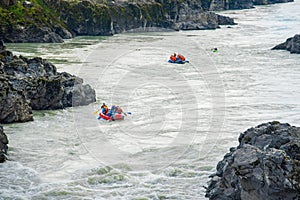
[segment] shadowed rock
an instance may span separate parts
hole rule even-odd
[[[300,128],[291,126],[288,124],[282,124],[278,122],[266,123],[250,129],[240,135],[239,140],[240,143],[238,147],[230,149],[230,152],[225,155],[223,160],[218,163],[216,173],[212,175],[206,191],[206,196],[210,199],[245,199],[249,200],[270,199],[299,199],[300,195],[300,145],[299,141],[300,135]]]
[[[1,126],[0,126],[0,163],[4,162],[6,160],[6,156],[8,147],[7,148],[8,140],[6,135],[3,131],[3,127]]]
[[[9,51],[4,50],[0,54],[0,112],[0,122],[4,123],[19,122],[24,122],[33,120],[32,114],[32,110],[60,109],[73,106],[87,105],[95,101],[95,91],[88,85],[84,85],[82,79],[65,72],[59,73],[53,64],[41,58],[35,58],[29,59],[22,56],[15,56]]]
[[[287,50],[291,52],[289,53],[295,53],[299,54],[300,52],[300,34],[296,34],[295,36],[287,39],[286,42],[280,44],[272,48],[272,50]]]

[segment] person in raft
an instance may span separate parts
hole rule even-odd
[[[109,110],[107,105],[104,103],[103,103],[101,107],[101,111],[100,112],[105,115],[107,114]]]
[[[170,56],[170,60],[174,62],[176,62],[177,59],[176,54],[175,52],[174,54]]]
[[[177,59],[182,60],[180,61],[185,61],[185,57],[183,55],[179,54],[177,55]]]
[[[128,115],[124,112],[123,111],[121,107],[120,106],[116,106],[115,111],[116,113],[120,114],[124,114],[126,116]]]
[[[170,56],[170,60],[174,62],[175,62],[178,61],[176,62],[181,61],[185,61],[186,60],[184,56],[180,54],[176,55],[176,53],[174,53],[174,54]]]

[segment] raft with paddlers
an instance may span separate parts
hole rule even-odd
[[[167,61],[170,63],[183,64],[188,63],[190,62],[186,60],[184,56],[180,54],[176,55],[176,53],[172,54],[174,55],[171,55],[169,60]]]
[[[107,121],[124,120],[125,116],[127,116],[127,114],[132,114],[129,112],[125,113],[120,106],[116,106],[114,105],[109,109],[104,102],[100,109],[94,112],[94,114],[98,114],[98,118],[99,120],[102,119]],[[98,113],[99,111],[99,115]]]

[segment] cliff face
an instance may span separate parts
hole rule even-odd
[[[247,9],[252,8],[256,5],[264,5],[278,3],[285,3],[294,1],[292,0],[212,0],[209,9],[210,11],[225,10],[233,9],[231,10],[238,9]]]
[[[160,0],[144,1],[140,0],[130,1],[109,1],[87,0],[78,1],[62,0],[44,0],[20,1],[22,0],[6,1],[2,0],[0,3],[0,38],[6,42],[61,42],[65,39],[78,35],[110,35],[134,30],[143,31],[153,28],[181,29],[185,30],[196,29],[214,29],[219,27],[219,24],[234,24],[233,20],[227,17],[223,17],[214,13],[204,11],[208,9],[210,3],[209,0],[192,0],[182,1],[170,0],[166,1]]]
[[[163,28],[178,30],[216,29],[221,25],[234,25],[234,20],[208,11],[235,9],[240,9],[251,8],[255,5],[294,1],[292,0],[188,0],[184,1],[172,0],[114,0],[44,0],[33,0],[29,1],[21,0],[0,0],[0,38],[6,42],[63,42],[63,39],[71,38],[77,35],[110,35],[127,31],[147,31],[148,29]]]
[[[2,0],[0,3],[0,40],[3,40],[7,42],[62,42],[64,38],[71,38],[72,36],[65,26],[50,10],[46,8],[42,1],[34,0],[30,2],[28,1],[6,0]]]

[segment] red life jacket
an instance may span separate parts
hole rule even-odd
[[[183,55],[179,54],[178,53],[178,58],[183,61],[185,61],[185,57]]]
[[[170,57],[170,61],[171,60],[175,62],[176,61],[176,57],[173,55],[171,55]]]

